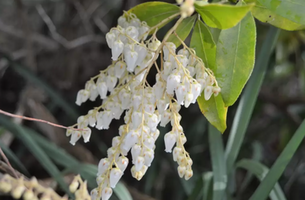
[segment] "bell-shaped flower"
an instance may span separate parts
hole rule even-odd
[[[139,30],[139,39],[147,40],[146,39],[149,33],[150,28],[147,24],[147,23],[143,21]]]
[[[165,146],[165,150],[167,153],[171,153],[172,151],[172,149],[176,142],[176,133],[175,135],[172,131],[167,133],[166,133],[164,137]]]
[[[145,45],[141,44],[136,44],[135,46],[135,50],[138,54],[138,57],[136,61],[136,65],[140,65],[142,63],[145,58],[147,54],[147,49]]]
[[[90,194],[91,200],[96,200],[100,199],[98,196],[98,189],[96,188],[92,190],[91,190]]]
[[[176,50],[176,45],[174,43],[170,42],[166,42],[164,46],[163,45],[163,50],[164,60],[167,61],[168,61],[170,53],[174,54]]]
[[[132,43],[135,41],[133,40],[138,41],[138,39],[139,33],[137,28],[132,25],[131,25],[129,26],[125,29],[125,33],[128,37],[126,38],[128,38],[130,43]]]
[[[178,55],[182,55],[188,57],[189,57],[189,51],[187,49],[183,48],[184,49],[180,49],[177,54]]]
[[[102,200],[109,200],[113,192],[111,188],[109,187],[105,187],[102,191]]]
[[[154,132],[151,132],[151,136],[153,137],[154,141],[156,141],[160,134],[160,132],[157,128]]]
[[[111,50],[112,50],[112,60],[116,61],[123,51],[124,49],[124,43],[119,39],[117,40],[113,43],[113,46]]]
[[[124,172],[128,165],[129,161],[127,157],[120,156],[117,162],[117,166],[119,167],[122,172]]]
[[[80,116],[80,118],[79,116],[77,120],[78,128],[79,129],[81,129],[87,127],[89,122],[88,121],[88,117],[86,116]]]
[[[146,147],[150,149],[153,149],[155,141],[154,138],[149,135],[145,137],[143,142]]]
[[[167,81],[166,92],[171,95],[175,94],[174,93],[175,88],[176,89],[180,82],[181,78],[181,76],[177,74],[170,74],[167,79]]]
[[[185,97],[187,93],[187,86],[186,88],[185,84],[181,84],[183,83],[179,84],[177,88],[175,90],[176,95],[177,99],[177,103],[181,105],[183,105],[183,103],[185,99]]]
[[[108,158],[104,158],[100,160],[98,166],[98,173],[96,174],[100,175],[103,175],[109,167],[110,166],[110,162],[109,162]]]
[[[194,95],[193,95],[192,91],[189,91],[185,96],[185,105],[184,105],[187,109],[191,103],[192,103],[194,99]]]
[[[118,168],[112,168],[110,172],[110,177],[109,179],[110,187],[115,188],[116,185],[121,178],[123,174],[123,172]]]
[[[134,146],[138,140],[139,136],[139,132],[136,130],[130,130],[127,134],[124,139],[124,143],[128,146],[129,150],[132,146]]]
[[[155,39],[153,40],[149,43],[148,44],[148,48],[152,51],[157,51],[157,50],[161,44],[161,41],[157,40],[159,39]]]
[[[161,121],[160,126],[165,127],[171,120],[171,112],[168,110],[167,110],[161,114]]]
[[[144,157],[140,156],[138,156],[135,161],[134,166],[135,164],[135,169],[136,171],[140,171],[142,168],[144,164]]]
[[[163,114],[166,109],[167,111],[167,109],[169,105],[169,101],[168,101],[164,98],[162,98],[158,100],[157,103],[157,109],[160,114]]]
[[[154,132],[156,130],[157,126],[158,125],[160,121],[159,117],[155,114],[148,114],[148,115],[145,120],[146,120],[146,122],[151,131]]]
[[[109,129],[109,126],[113,118],[112,112],[108,110],[104,110],[104,111],[98,113],[97,116],[97,123],[96,128],[100,130],[105,129]]]
[[[108,77],[107,75],[106,81],[106,85],[108,89],[110,92],[113,91],[114,88],[117,83],[117,77],[109,75]]]
[[[122,16],[121,15],[118,19],[118,25],[124,28],[127,26],[125,26],[127,22],[127,21],[126,17]]]
[[[161,99],[164,95],[165,88],[165,84],[163,82],[159,81],[157,81],[153,87],[153,89],[156,99]]]
[[[154,151],[151,149],[149,149],[147,148],[144,153],[144,164],[148,167],[150,167],[152,162],[154,158]]]
[[[195,103],[197,99],[200,95],[202,91],[202,87],[201,84],[197,83],[193,83],[195,84],[192,84],[192,88],[193,98],[192,103]]]
[[[142,148],[141,145],[137,144],[133,146],[131,150],[132,159],[132,163],[135,164],[136,160],[139,156],[141,152]]]
[[[84,127],[82,131],[81,132],[84,140],[84,144],[85,143],[89,142],[91,135],[91,129],[87,127],[85,129]]]
[[[123,89],[119,94],[119,98],[121,102],[121,105],[122,109],[126,109],[130,108],[131,104],[130,106],[131,100],[131,95],[130,91],[129,91],[125,89]]]
[[[217,96],[221,90],[219,86],[214,86],[213,89],[214,96]]]
[[[130,26],[133,26],[138,29],[141,25],[141,21],[137,18],[132,18],[130,21]]]
[[[113,138],[112,141],[112,147],[117,147],[120,143],[121,137],[119,136],[117,136]]]
[[[193,175],[193,172],[191,168],[187,169],[185,172],[185,177],[184,175],[185,180],[189,180]]]
[[[207,86],[204,90],[204,94],[205,100],[209,100],[211,96],[213,93],[213,86]]]
[[[133,112],[132,115],[132,125],[135,129],[136,128],[142,123],[143,115],[141,112],[135,111],[137,112]]]
[[[94,127],[96,124],[96,119],[97,111],[95,110],[90,110],[87,115],[88,116],[88,120],[89,126]]]
[[[97,85],[97,90],[99,94],[101,99],[105,99],[107,96],[107,92],[108,88],[107,87],[106,82],[98,82]]]
[[[184,166],[178,166],[177,170],[180,178],[182,178],[186,173],[186,167]]]
[[[106,36],[106,41],[110,49],[112,49],[115,41],[116,39],[116,35],[111,31],[107,33]]]
[[[126,63],[122,61],[118,61],[118,63],[117,61],[114,67],[115,72],[115,76],[118,78],[121,78],[122,76],[126,71]]]
[[[168,76],[170,75],[173,70],[173,66],[171,62],[167,61],[163,63],[163,69],[162,73],[161,71],[163,80],[167,80]]]
[[[132,50],[128,51],[126,51],[124,55],[125,61],[127,65],[127,71],[132,72],[134,72],[134,70],[136,66],[136,62],[138,58],[138,53],[136,51]]]
[[[179,147],[175,147],[173,150],[173,160],[176,161],[177,161],[178,156],[182,153],[182,149]]]
[[[79,140],[81,136],[81,132],[79,131],[73,131],[71,135],[70,142],[70,144],[75,145],[75,143]]]
[[[79,91],[77,95],[76,104],[80,106],[81,104],[87,101],[90,95],[90,92],[87,90],[82,89],[82,90]]]

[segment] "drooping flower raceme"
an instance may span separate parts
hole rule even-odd
[[[134,14],[126,13],[118,19],[118,26],[110,30],[106,35],[106,41],[112,53],[112,64],[98,75],[92,78],[86,83],[85,88],[79,91],[77,95],[76,104],[80,105],[88,100],[95,101],[98,97],[103,101],[100,107],[90,110],[86,115],[78,117],[77,124],[78,131],[69,128],[66,136],[71,136],[70,143],[74,145],[82,136],[85,142],[89,141],[91,133],[90,127],[94,127],[100,130],[107,130],[114,119],[120,119],[124,114],[124,124],[119,127],[117,136],[112,139],[112,147],[108,149],[106,158],[101,159],[98,165],[98,172],[96,180],[98,187],[91,191],[92,199],[108,200],[112,194],[112,190],[121,178],[128,164],[132,163],[131,173],[133,177],[139,180],[143,177],[154,158],[155,143],[160,134],[158,125],[165,127],[170,122],[172,130],[164,135],[165,151],[173,154],[173,160],[178,163],[178,174],[187,180],[193,176],[192,161],[184,146],[187,140],[180,122],[181,118],[179,111],[181,106],[190,107],[202,93],[207,101],[213,94],[217,95],[220,91],[212,72],[206,68],[201,59],[196,56],[195,51],[186,46],[178,51],[174,43],[158,40],[154,33],[148,40],[148,35],[155,30],[139,19]],[[157,72],[154,85],[150,86],[145,77],[153,66],[157,68]],[[162,52],[160,68],[155,62]],[[131,153],[132,161],[126,157],[129,151]]]

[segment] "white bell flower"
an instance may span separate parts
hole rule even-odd
[[[161,121],[160,126],[163,127],[164,127],[170,122],[172,114],[171,113],[169,110],[167,110],[161,114]]]
[[[109,126],[113,118],[112,112],[108,110],[104,110],[106,111],[99,112],[97,115],[97,123],[96,128],[100,130],[105,129],[109,129]]]
[[[98,194],[98,190],[96,187],[95,189],[91,190],[90,194],[91,200],[98,200],[99,199]]]
[[[205,100],[209,100],[211,96],[213,93],[213,86],[207,86],[204,91],[204,94]]]
[[[139,126],[142,122],[143,114],[141,112],[135,111],[137,112],[133,112],[132,115],[132,126],[136,128],[139,127]]]
[[[124,172],[128,165],[129,161],[127,157],[124,157],[120,156],[118,160],[117,164],[121,171]]]
[[[81,132],[84,140],[84,144],[85,143],[89,142],[91,135],[91,129],[87,127],[85,129],[84,127],[82,131]]]
[[[117,77],[109,75],[108,77],[107,75],[106,81],[106,85],[109,91],[111,92],[114,88],[117,83]]]
[[[193,97],[192,103],[195,103],[197,99],[200,95],[202,91],[202,87],[201,84],[197,83],[195,83],[192,85],[192,89]]]
[[[138,39],[146,40],[147,37],[149,33],[150,28],[147,24],[146,22],[142,22],[142,24],[139,30],[139,32],[140,38]]]
[[[107,95],[107,91],[108,89],[106,83],[107,82],[98,82],[97,85],[97,90],[99,94],[101,99],[105,99]]]
[[[167,81],[166,92],[171,95],[175,94],[174,93],[175,88],[176,89],[180,82],[181,78],[181,76],[177,74],[170,74],[167,79]]]
[[[192,169],[187,169],[185,172],[185,177],[184,175],[185,180],[189,180],[193,175],[193,173]]]
[[[127,65],[127,71],[132,72],[134,72],[134,70],[136,66],[136,62],[138,58],[138,53],[136,51],[132,50],[128,51],[127,50],[124,54],[125,61]]]
[[[87,101],[90,95],[90,92],[87,90],[82,89],[82,90],[79,91],[77,95],[76,104],[80,106],[81,104]]]
[[[104,158],[100,160],[98,166],[98,173],[96,174],[100,175],[103,175],[109,167],[110,166],[110,162],[109,162],[108,158]]]
[[[221,90],[220,87],[216,86],[214,86],[213,89],[214,96],[217,96]]]
[[[180,178],[182,178],[186,173],[186,167],[184,166],[178,166],[177,170]]]
[[[150,167],[152,162],[154,158],[154,151],[151,149],[146,149],[144,153],[144,164],[148,167]]]
[[[131,18],[130,25],[131,26],[133,26],[137,29],[141,27],[141,21],[137,18],[133,18],[132,20]]]
[[[157,101],[157,109],[160,114],[163,114],[166,109],[167,111],[168,105],[169,107],[169,103],[165,98],[165,97],[162,98]]]
[[[123,174],[123,172],[118,168],[112,168],[110,172],[110,177],[109,179],[110,187],[115,188],[116,185],[121,178]]]
[[[118,63],[117,61],[114,67],[115,72],[115,76],[118,78],[121,78],[122,76],[126,71],[126,63],[122,61],[118,61]]]
[[[160,132],[157,128],[154,132],[151,132],[151,136],[152,136],[155,142],[156,142],[156,141],[160,134]]]
[[[187,49],[183,48],[184,49],[180,49],[177,54],[178,55],[182,55],[188,57],[189,57],[189,51]]]
[[[130,41],[128,42],[135,42],[133,41],[133,40],[135,40],[138,41],[138,39],[139,33],[137,28],[131,25],[125,29],[125,34],[131,38],[134,39],[132,40],[128,40]]]
[[[111,49],[112,51],[112,60],[116,61],[123,51],[124,49],[124,43],[119,39],[117,40],[113,43],[113,48]]]
[[[184,103],[185,97],[187,93],[187,89],[185,85],[186,84],[181,83],[175,90],[176,95],[177,99],[177,103],[181,105],[185,104]]]
[[[175,135],[172,131],[167,133],[166,133],[164,137],[165,146],[165,150],[167,153],[171,153],[172,151],[172,149],[176,142],[176,133]]]
[[[194,95],[193,95],[192,91],[189,91],[185,96],[185,106],[184,104],[185,108],[188,108],[191,103],[192,103],[194,99]]]
[[[124,28],[125,28],[125,26],[127,22],[127,21],[126,17],[122,16],[121,15],[118,19],[118,25]]]
[[[136,159],[134,164],[135,168],[135,169],[137,172],[141,170],[144,165],[144,157],[140,156],[139,155]]]
[[[135,164],[136,160],[140,154],[142,149],[142,147],[138,144],[134,145],[131,149],[132,161],[133,164]]]
[[[70,140],[70,144],[72,144],[74,146],[76,142],[80,139],[81,135],[80,131],[76,131],[72,132]]]
[[[113,192],[111,188],[109,187],[105,187],[102,191],[102,200],[109,200],[109,199],[111,196]]]
[[[173,160],[176,161],[177,161],[178,156],[182,153],[182,149],[179,147],[175,147],[173,150]]]
[[[111,31],[107,33],[106,36],[106,41],[110,49],[112,49],[115,41],[116,39],[116,35]]]
[[[176,45],[174,43],[170,42],[166,42],[164,46],[163,45],[163,50],[164,60],[167,61],[169,60],[170,51],[172,53],[175,53],[176,49]]]

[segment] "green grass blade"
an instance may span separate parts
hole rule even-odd
[[[28,133],[23,127],[12,122],[5,117],[4,116],[0,116],[0,124],[1,124],[24,143],[24,144],[29,150],[37,159],[40,163],[51,176],[57,181],[59,185],[67,194],[71,194],[69,191],[67,184],[66,184],[61,176],[60,172],[53,162],[52,162],[48,156],[40,147]]]
[[[221,132],[218,131],[215,127],[210,124],[209,127],[209,145],[212,163],[213,175],[213,200],[222,200],[225,194],[226,189],[227,185],[227,179],[226,167],[225,163],[224,150],[222,136]]]
[[[237,169],[238,168],[242,168],[253,174],[261,181],[264,179],[269,170],[266,166],[257,161],[248,159],[244,159],[240,161],[236,164]],[[270,199],[273,200],[286,200],[286,199],[282,190],[279,184],[276,182],[269,195]]]
[[[256,141],[252,144],[252,147],[253,151],[252,160],[260,162],[262,160],[263,156],[263,148],[260,142]],[[239,192],[240,194],[247,188],[251,181],[253,177],[253,173],[248,170],[248,171],[240,187]]]
[[[195,200],[199,198],[200,196],[201,194],[202,196],[203,186],[203,179],[200,177],[197,181],[189,197],[188,196],[188,200]]]
[[[280,31],[274,27],[270,27],[270,28],[266,37],[255,65],[254,70],[250,78],[248,83],[245,88],[244,92],[241,97],[240,102],[237,109],[228,141],[226,148],[225,155],[226,160],[227,164],[227,169],[228,173],[231,173],[242,143],[245,135],[246,130],[248,126],[259,91],[262,84],[267,67],[271,53],[272,53]]]
[[[68,103],[56,92],[46,83],[40,79],[27,69],[28,68],[11,59],[9,56],[2,53],[1,52],[1,56],[2,56],[6,59],[7,59],[13,69],[23,77],[29,81],[29,82],[33,83],[44,90],[49,95],[53,102],[54,102],[62,108],[72,119],[76,119],[79,116],[75,110],[70,106],[72,105]]]
[[[30,175],[30,174],[26,168],[21,162],[17,156],[16,156],[14,152],[13,152],[2,143],[0,141],[0,146],[4,153],[7,157],[13,167],[15,168],[23,174],[27,176],[28,178]]]
[[[290,140],[286,146],[283,151],[275,162],[270,170],[262,182],[251,197],[250,200],[256,200],[258,199],[263,200],[267,198],[272,188],[278,180],[284,171],[286,167],[295,153],[297,149],[303,140],[305,136],[305,120],[304,120],[298,129]]]
[[[203,200],[207,200],[212,199],[212,195],[213,191],[212,193],[213,185],[213,172],[207,172],[202,175],[203,185]]]
[[[72,171],[75,173],[79,173],[84,179],[88,181],[88,184],[90,188],[92,188],[96,187],[95,179],[96,179],[97,170],[97,166],[89,164],[83,164],[78,161],[64,150],[61,148],[51,143],[47,140],[33,131],[29,131],[29,133],[41,147],[50,157],[52,159],[58,164],[67,168],[67,171]],[[120,200],[132,200],[132,198],[126,187],[121,183],[119,182],[114,190],[114,193],[118,196]]]

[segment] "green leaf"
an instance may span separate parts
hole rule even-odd
[[[216,96],[216,98],[213,94],[211,97],[208,101],[205,100],[204,95],[202,92],[201,96],[198,97],[197,101],[199,105],[199,107],[201,111],[210,123],[214,126],[221,132],[223,133],[225,131],[226,127],[226,122],[227,108],[224,103],[222,98],[221,95]]]
[[[264,179],[269,170],[266,166],[257,161],[248,159],[244,159],[240,161],[236,164],[237,169],[238,168],[242,168],[252,173],[261,181]],[[277,181],[269,195],[270,199],[273,200],[286,200],[285,196],[279,184],[278,185]]]
[[[190,17],[183,19],[183,20],[179,25],[175,31],[179,38],[183,41],[185,40],[190,33],[193,27],[194,23],[196,19],[196,15],[191,17]],[[176,46],[176,47],[180,46],[181,42],[180,41],[175,34],[171,34],[167,41],[168,42],[173,42]]]
[[[302,142],[305,136],[305,121],[304,119],[302,123],[300,126],[284,149],[283,151],[277,159],[266,176],[251,197],[250,200],[256,200],[258,199],[263,200],[267,199],[268,195],[284,171],[286,167],[292,158],[299,146]]]
[[[261,22],[268,23],[279,28],[284,29],[290,31],[296,30],[300,30],[305,28],[305,27],[304,23],[303,25],[292,21],[280,15],[275,12],[270,10],[258,2],[257,1],[255,5],[251,10],[254,17],[261,21]]]
[[[219,85],[221,89],[221,93],[226,106],[231,106],[236,101],[249,78],[252,72],[254,65],[255,57],[256,35],[256,29],[255,22],[250,12],[246,17],[236,26],[230,29],[222,30],[219,37],[217,45],[216,64],[217,68],[214,72]]]
[[[127,12],[135,14],[141,21],[145,21],[151,27],[155,26],[158,24],[160,24],[159,28],[163,26],[167,23],[171,21],[174,17],[179,15],[180,13],[180,9],[178,6],[171,4],[163,2],[148,2],[137,5]]]
[[[253,5],[251,4],[240,6],[236,6],[220,4],[209,4],[201,5],[197,3],[195,3],[195,7],[196,11],[200,14],[204,22],[209,26],[213,28],[226,29],[232,28],[233,27],[237,25],[245,16],[250,10]]]
[[[225,155],[227,164],[227,170],[228,174],[231,173],[242,143],[249,123],[258,94],[263,81],[264,76],[268,65],[270,56],[273,51],[276,42],[278,38],[279,33],[279,29],[274,27],[270,27],[269,31],[265,39],[259,55],[257,59],[253,74],[250,79],[240,100],[234,119],[228,141],[226,147]]]
[[[258,0],[258,2],[266,8],[283,17],[297,24],[304,25],[305,25],[305,11],[304,13],[305,7],[304,0]]]
[[[0,117],[0,123],[5,127],[13,134],[20,139],[23,143],[36,158],[45,169],[58,183],[61,187],[66,193],[71,195],[71,193],[70,193],[67,185],[64,181],[60,173],[60,172],[56,166],[50,159],[47,155],[36,142],[28,133],[23,127],[12,122],[5,117],[1,116]]]
[[[193,47],[196,52],[197,56],[198,56],[202,59],[205,64],[206,67],[211,69],[212,70],[216,69],[215,68],[216,56],[216,45],[213,39],[213,37],[210,31],[202,21],[198,20],[197,20],[192,34],[190,46],[192,49]]]
[[[227,185],[227,179],[228,181],[225,163],[224,150],[222,136],[220,132],[214,127],[210,124],[209,127],[209,147],[212,161],[213,177],[213,200],[221,200],[224,198]]]
[[[213,173],[211,172],[207,172],[202,175],[203,183],[203,200],[207,200],[212,199],[212,196],[213,192],[212,194],[213,184]]]

